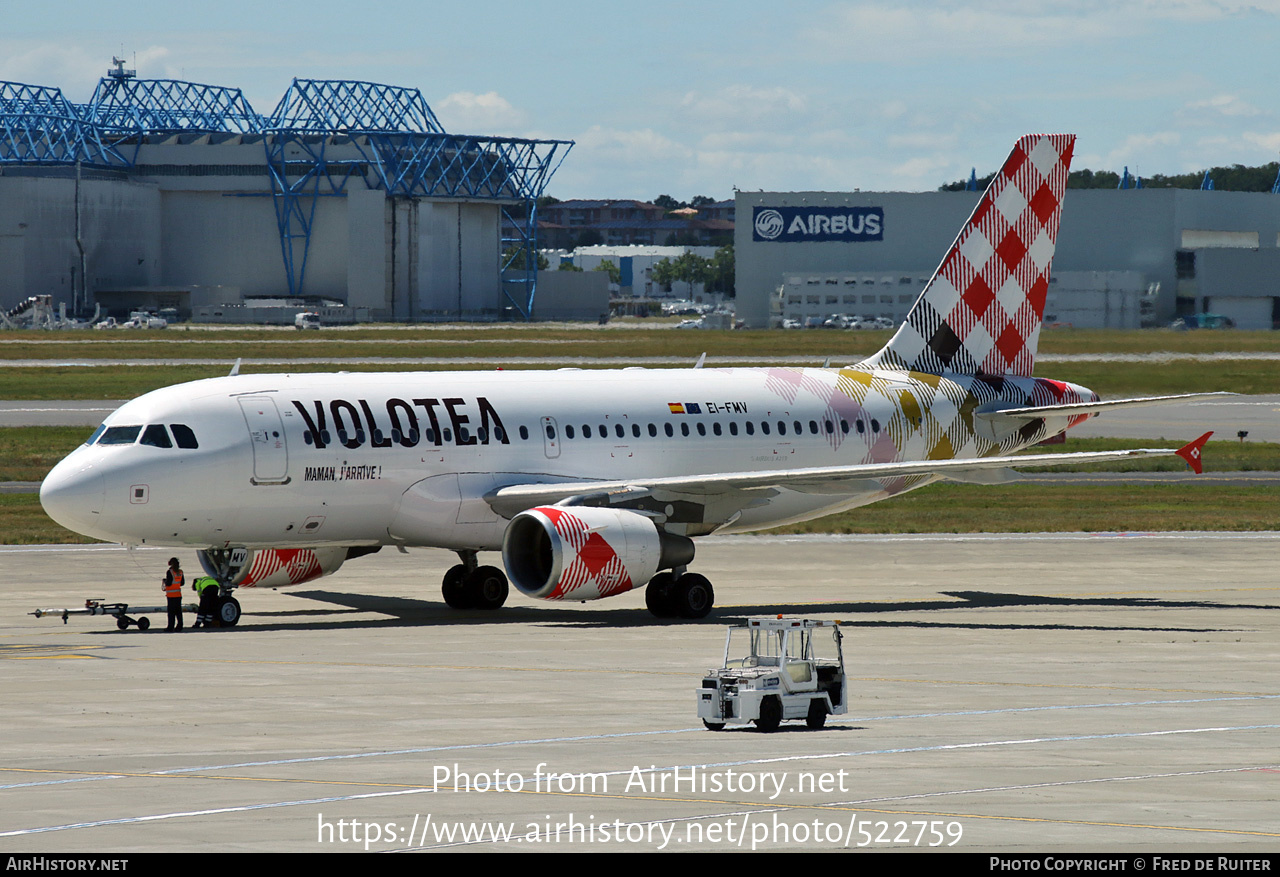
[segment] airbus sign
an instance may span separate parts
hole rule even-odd
[[[883,207],[754,207],[753,212],[753,240],[763,242],[858,242],[883,240]]]

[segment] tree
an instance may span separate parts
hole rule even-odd
[[[621,269],[610,260],[602,260],[593,270],[607,273],[611,284],[621,284]]]
[[[521,271],[526,270],[526,252],[524,246],[512,245],[503,252],[500,263],[501,269],[506,270]],[[550,262],[540,253],[535,253],[537,270],[547,270]]]
[[[685,205],[675,199],[671,195],[663,194],[652,200],[654,205],[662,208],[666,211],[677,209]]]
[[[673,283],[677,278],[674,266],[669,258],[664,258],[653,264],[651,269],[650,276],[652,280],[658,287],[664,291],[670,292]]]
[[[730,244],[717,249],[707,266],[707,279],[704,288],[710,291],[723,293],[729,296],[735,296],[735,258],[734,247]]]

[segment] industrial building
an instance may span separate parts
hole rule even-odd
[[[596,318],[607,306],[597,289],[538,292],[535,256],[536,201],[573,144],[568,141],[447,134],[418,90],[365,82],[295,79],[270,115],[259,115],[236,88],[137,78],[117,60],[86,105],[73,104],[56,88],[0,81],[0,308],[9,309],[30,296],[52,295],[56,304],[82,314],[103,308],[158,307],[210,320],[263,321],[277,313],[290,324],[300,306],[322,311],[328,321],[568,318]]]
[[[1177,316],[1209,312],[1227,315],[1241,328],[1270,329],[1280,324],[1280,194],[1150,188],[1115,190],[1069,190],[1065,200],[1044,319],[1047,324],[1124,328],[1166,325]],[[736,264],[737,314],[748,326],[761,327],[838,313],[903,319],[981,196],[979,192],[737,193]]]

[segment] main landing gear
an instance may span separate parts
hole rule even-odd
[[[702,575],[684,572],[668,571],[659,573],[650,580],[646,589],[646,606],[656,618],[674,618],[701,619],[709,614],[714,604],[714,590],[708,579]]]
[[[477,552],[473,550],[463,550],[457,552],[462,562],[450,568],[443,578],[442,593],[446,603],[453,609],[480,609],[491,610],[499,608],[504,604],[509,592],[508,580],[502,570],[496,567],[478,565]]]

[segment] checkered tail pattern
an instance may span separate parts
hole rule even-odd
[[[1074,135],[1029,135],[1019,139],[901,327],[884,348],[861,365],[865,367],[915,371],[939,375],[951,373],[996,376],[1031,376],[1074,142]]]

